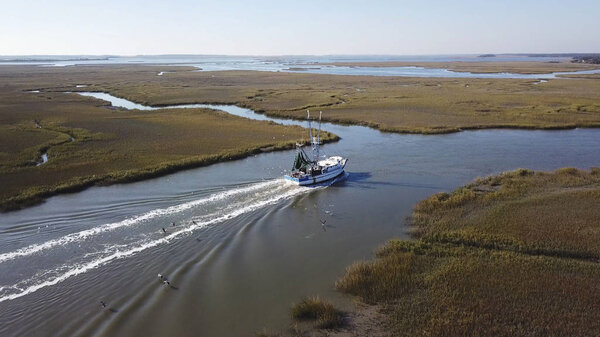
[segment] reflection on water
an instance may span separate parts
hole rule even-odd
[[[565,166],[585,168],[600,165],[600,130],[586,129],[556,131],[482,130],[443,135],[405,135],[385,133],[359,126],[341,126],[324,122],[323,129],[341,135],[342,141],[322,146],[323,153],[339,154],[350,159],[346,179],[330,186],[303,188],[285,183],[281,177],[292,165],[294,151],[267,153],[232,162],[222,163],[136,183],[91,188],[82,192],[51,197],[46,203],[19,211],[3,214],[0,223],[0,336],[20,336],[35,331],[41,335],[133,335],[230,336],[248,335],[264,327],[285,329],[289,323],[289,304],[304,296],[317,294],[331,298],[342,307],[350,305],[347,299],[332,289],[332,284],[352,261],[371,257],[374,249],[390,237],[406,237],[404,222],[416,202],[436,192],[450,190],[477,177],[521,167],[549,170]],[[277,120],[234,106],[190,105],[187,107],[211,107],[249,118],[304,125],[303,121]],[[109,101],[112,105],[130,109],[155,109],[100,93],[81,93]],[[157,278],[157,272],[166,275],[174,288],[165,287]],[[108,312],[99,307],[100,299],[116,312]],[[327,220],[327,229],[323,230],[320,219]]]

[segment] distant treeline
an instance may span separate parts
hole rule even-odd
[[[600,54],[593,54],[595,55],[591,55],[579,56],[573,57],[573,60],[570,62],[577,63],[583,63],[596,64],[600,64]]]
[[[91,61],[108,60],[109,58],[108,56],[96,57],[71,57],[49,56],[18,56],[16,57],[12,57],[0,58],[0,62],[48,62],[71,61]]]
[[[530,57],[570,57],[572,58],[586,56],[596,56],[596,57],[600,56],[600,54],[596,53],[540,53],[538,54],[514,54],[517,55],[524,55]]]
[[[594,53],[550,53],[548,54],[526,54],[526,56],[531,57],[568,57],[572,58],[571,62],[577,63],[600,64],[600,54]]]

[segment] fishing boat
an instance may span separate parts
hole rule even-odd
[[[319,115],[319,126],[317,136],[313,138],[310,115],[310,111],[307,110],[308,116],[308,125],[310,141],[310,145],[312,149],[312,158],[305,152],[303,144],[296,144],[296,154],[293,166],[290,174],[285,175],[285,179],[301,186],[311,185],[334,179],[344,174],[344,169],[348,159],[340,156],[333,156],[326,158],[320,159],[320,147],[321,121],[322,111]]]

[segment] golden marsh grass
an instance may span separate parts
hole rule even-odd
[[[289,148],[296,141],[306,137],[304,129],[253,122],[204,110],[184,110],[129,111],[107,109],[106,103],[92,98],[61,93],[65,91],[102,91],[140,103],[157,106],[190,103],[226,103],[248,107],[271,116],[286,118],[304,118],[306,109],[325,110],[324,119],[340,123],[364,125],[391,132],[416,133],[443,133],[482,128],[524,128],[551,129],[600,126],[600,82],[595,79],[555,79],[538,85],[535,80],[497,79],[455,79],[321,75],[243,71],[197,72],[190,67],[150,66],[81,66],[62,68],[54,67],[0,66],[0,181],[4,186],[0,199],[4,209],[35,202],[58,192],[75,190],[95,184],[134,180],[244,156],[264,148],[275,149]],[[39,167],[33,166],[46,149],[51,161]],[[157,76],[157,71],[173,71],[164,76]],[[36,128],[35,119],[43,125],[42,129]],[[336,136],[326,134],[327,140],[335,140]],[[87,84],[86,88],[76,88],[76,84]],[[28,90],[43,90],[39,94]]]
[[[314,322],[317,328],[326,329],[330,329],[340,327],[343,323],[342,313],[337,309],[328,301],[317,296],[305,298],[292,306],[292,318],[297,321],[309,321]]]
[[[598,206],[600,199],[600,170],[582,171],[570,167],[550,173],[519,170],[478,180],[451,193],[436,194],[416,205],[412,219],[417,241],[392,240],[378,250],[376,260],[354,263],[336,284],[337,289],[360,297],[364,302],[384,304],[387,323],[392,327],[391,335],[401,336],[587,336],[600,334],[600,274],[598,237],[600,228]]]
[[[76,83],[88,83],[93,86],[95,76],[135,77],[139,67],[130,67],[125,73],[118,67],[93,71],[82,71],[77,67],[64,71],[30,69],[33,67],[0,67],[0,178],[0,210],[13,209],[35,203],[57,193],[77,191],[92,185],[134,181],[171,173],[178,170],[206,165],[222,161],[237,159],[264,151],[291,149],[297,141],[307,141],[306,129],[294,126],[283,126],[268,122],[253,121],[211,109],[168,109],[148,111],[108,109],[104,101],[56,91],[70,90]],[[34,166],[44,150],[51,159],[44,165]],[[145,67],[142,76],[156,76],[154,67]],[[324,132],[324,142],[337,140],[337,136]],[[48,90],[41,93],[31,93],[26,90],[43,87]]]

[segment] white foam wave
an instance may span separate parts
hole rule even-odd
[[[178,213],[197,206],[215,201],[222,200],[235,195],[251,192],[284,183],[282,179],[275,179],[247,186],[213,194],[208,197],[177,205],[166,208],[154,210],[138,216],[118,222],[108,224],[74,233],[69,234],[59,238],[21,248],[11,252],[0,254],[0,263],[15,259],[16,258],[30,255],[58,246],[60,246],[87,239],[89,237],[120,228],[130,226],[162,215]]]
[[[15,289],[21,289],[21,291],[0,297],[0,302],[11,300],[27,295],[49,286],[55,285],[66,280],[71,277],[84,273],[99,267],[117,259],[128,257],[145,250],[159,245],[168,243],[179,237],[192,232],[198,229],[234,218],[244,214],[281,201],[292,197],[296,195],[308,192],[315,189],[304,187],[295,187],[289,191],[264,200],[259,201],[231,211],[222,215],[209,220],[200,222],[164,237],[147,242],[122,250],[118,248],[115,251],[115,246],[110,247],[105,250],[108,255],[91,261],[70,266],[64,273],[51,279],[35,283],[36,279],[23,280],[20,284],[34,284],[21,288],[17,285],[0,287],[1,290],[10,288]],[[262,183],[263,187],[273,182]],[[63,270],[64,267],[58,268]]]

